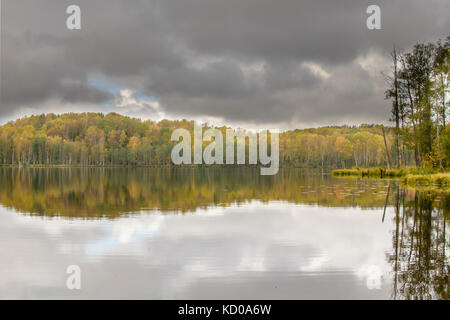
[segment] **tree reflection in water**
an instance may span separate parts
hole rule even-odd
[[[450,194],[445,192],[412,190],[402,189],[397,185],[394,200],[395,215],[394,219],[395,227],[393,234],[393,252],[387,256],[393,267],[394,279],[392,298],[397,299],[449,299],[449,245],[448,222],[450,206]]]
[[[310,204],[332,207],[382,208],[384,204],[387,185],[385,181],[350,179],[337,179],[319,170],[282,169],[276,176],[261,176],[258,168],[245,167],[219,168],[181,168],[13,168],[0,168],[0,204],[28,214],[82,218],[114,217],[144,210],[152,210],[186,212],[213,206],[225,206],[256,200],[264,202],[271,201],[286,201],[291,203]]]

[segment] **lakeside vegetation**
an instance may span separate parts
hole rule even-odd
[[[332,173],[333,176],[348,176],[371,177],[384,178],[395,177],[401,177],[407,174],[404,169],[394,169],[374,168],[362,169],[356,168],[358,169],[343,169],[333,170]]]
[[[450,36],[444,41],[439,40],[435,43],[419,43],[409,50],[401,53],[394,47],[391,55],[392,59],[392,65],[391,74],[386,77],[389,87],[386,91],[386,98],[392,100],[391,119],[396,125],[392,130],[394,146],[393,150],[386,147],[386,153],[388,168],[351,169],[333,170],[333,176],[386,177],[402,177],[407,186],[416,187],[447,188],[450,184],[450,174],[445,172],[450,163],[450,127],[447,120],[449,105],[448,99],[449,89],[449,80]],[[407,168],[411,163],[411,151],[413,155],[415,168]],[[395,166],[396,170],[389,169]]]
[[[394,178],[401,179],[405,186],[410,188],[431,189],[450,189],[450,173],[438,173],[428,170],[417,170],[417,168],[401,169],[395,169],[387,170],[383,168],[371,168],[367,169],[344,169],[332,170],[332,176],[337,177],[356,177],[363,178],[361,177],[378,178]]]
[[[170,141],[172,131],[178,128],[183,128],[193,132],[194,122],[186,120],[173,121],[165,120],[157,122],[132,118],[113,113],[105,115],[97,113],[85,113],[79,114],[71,113],[62,115],[46,114],[27,117],[10,122],[0,127],[0,165],[13,166],[21,165],[72,166],[78,165],[91,166],[119,165],[124,166],[162,166],[171,164],[170,154],[175,143]],[[387,166],[382,126],[378,125],[362,125],[352,127],[346,126],[284,131],[280,135],[280,166],[346,168],[359,164],[366,166]],[[385,128],[385,135],[388,145],[392,146],[393,137],[391,129]],[[221,127],[220,129],[224,134],[227,127]],[[224,159],[227,152],[224,147]]]
[[[450,189],[450,173],[436,173],[438,174],[416,175],[411,174],[404,177],[404,182],[407,187],[420,188],[428,188],[432,189],[436,188],[441,189]]]
[[[387,154],[388,158],[392,158],[392,164],[398,168],[410,165],[408,151],[413,153],[415,167],[428,167],[439,168],[442,172],[449,165],[450,131],[447,120],[449,105],[448,99],[449,89],[450,36],[444,41],[439,40],[435,43],[419,43],[409,50],[400,53],[395,47],[391,54],[392,58],[391,74],[386,76],[388,87],[385,93],[387,99],[392,100],[391,119],[395,124],[394,129],[394,152],[391,157]]]

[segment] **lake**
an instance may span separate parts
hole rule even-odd
[[[404,189],[398,181],[331,177],[328,170],[281,169],[276,176],[260,176],[258,168],[224,168],[0,168],[0,299],[88,299],[92,298],[111,299],[361,299],[448,299],[449,285],[449,219],[450,197],[447,193]],[[80,266],[81,290],[69,290],[66,285],[67,268],[72,265]]]

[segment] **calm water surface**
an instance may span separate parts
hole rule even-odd
[[[260,177],[259,170],[250,168],[210,169],[22,169],[0,168],[0,298],[72,298],[203,299],[230,298],[241,299],[448,299],[449,279],[449,219],[450,197],[443,193],[403,189],[396,181],[360,179],[337,179],[320,170],[285,169],[275,176]],[[66,267],[77,264],[81,268],[82,290],[67,290],[66,285]]]

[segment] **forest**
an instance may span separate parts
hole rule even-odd
[[[180,120],[145,121],[112,113],[106,115],[95,113],[87,113],[79,114],[72,113],[63,115],[45,114],[26,117],[6,124],[0,128],[0,164],[5,165],[125,165],[136,166],[171,165],[171,149],[177,142],[171,142],[171,132],[178,128],[185,128],[192,132],[194,127],[194,121]],[[280,164],[285,166],[308,167],[328,167],[377,166],[386,165],[386,146],[388,146],[390,152],[394,152],[394,144],[393,129],[385,128],[386,145],[384,144],[383,128],[379,125],[362,125],[357,127],[344,126],[285,131],[280,134]],[[222,126],[219,130],[225,132],[227,128]]]
[[[444,170],[447,165],[448,151],[450,143],[450,128],[447,121],[449,105],[448,99],[449,89],[449,60],[450,36],[444,41],[440,40],[435,43],[419,43],[409,50],[401,52],[395,46],[391,54],[392,60],[391,73],[385,77],[389,86],[386,92],[386,98],[392,101],[391,121],[395,123],[393,132],[394,136],[394,151],[392,162],[398,167],[407,165],[411,161],[406,151],[413,151],[415,166],[436,167]]]

